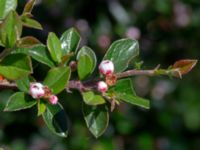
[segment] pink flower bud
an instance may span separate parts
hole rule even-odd
[[[53,105],[57,104],[58,102],[58,97],[55,95],[51,95],[49,98],[49,103]]]
[[[97,85],[98,87],[97,86],[98,91],[102,92],[103,93],[107,91],[108,89],[108,88],[107,84],[103,81],[99,81]]]
[[[101,62],[99,66],[99,70],[101,74],[106,75],[108,75],[113,74],[114,70],[114,65],[112,61],[108,60],[105,60]]]
[[[45,92],[43,88],[44,86],[40,83],[34,83],[30,85],[29,94],[35,99],[36,99],[40,98],[44,96]]]

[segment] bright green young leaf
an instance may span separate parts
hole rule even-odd
[[[5,18],[8,14],[9,12],[15,10],[17,6],[17,0],[1,0],[0,3],[0,20]]]
[[[93,69],[90,71],[93,72],[96,66],[97,60],[96,56],[93,50],[90,48],[86,46],[85,46],[83,47],[79,50],[79,51],[77,55],[77,59],[78,61],[80,57],[84,55],[87,55],[91,58],[93,66]]]
[[[39,40],[32,36],[28,36],[21,38],[17,43],[17,47],[22,48],[29,48],[39,44],[41,44],[41,42]]]
[[[27,76],[25,77],[24,77],[20,79],[16,80],[17,87],[18,87],[20,91],[22,91],[26,93],[29,93],[29,89],[30,85],[29,77]]]
[[[44,101],[45,100],[38,100],[37,106],[38,112],[37,116],[38,114],[38,116],[42,115],[45,111],[46,109],[46,105]]]
[[[66,114],[61,104],[53,105],[47,104],[46,106],[46,110],[42,115],[45,122],[48,128],[54,133],[59,136],[63,137],[67,137],[68,133],[68,122]]]
[[[43,29],[41,24],[37,21],[26,16],[23,16],[21,19],[23,26],[36,29],[41,30]]]
[[[114,64],[116,73],[124,71],[128,66],[129,62],[134,58],[139,55],[139,45],[137,41],[136,40],[128,39],[122,39],[114,42],[110,47],[104,57],[104,60],[111,60]]]
[[[0,111],[1,113],[4,109],[6,105],[6,104],[11,96],[13,95],[14,91],[10,90],[1,90],[0,93]]]
[[[98,105],[106,103],[105,102],[104,98],[102,96],[94,94],[92,91],[88,91],[90,92],[83,92],[82,94],[84,102],[89,105]]]
[[[23,11],[23,14],[28,14],[26,13],[31,14],[33,8],[36,0],[29,0],[26,4]]]
[[[109,121],[109,117],[108,108],[107,109],[106,105],[100,106],[91,106],[84,104],[83,105],[83,112],[84,118],[86,122],[86,124],[91,133],[97,138],[102,135],[105,131],[108,125]]]
[[[69,53],[70,52],[75,52],[76,54],[76,51],[79,45],[81,39],[79,33],[75,30],[77,29],[71,28],[69,29],[63,33],[60,39],[61,43],[62,51],[63,55],[65,55]]]
[[[59,63],[61,62],[62,54],[61,47],[61,43],[59,39],[58,38],[55,33],[51,32],[50,32],[48,36],[47,42],[47,46],[49,51],[52,58],[55,62]]]
[[[18,48],[14,51],[11,52],[14,53],[22,53],[30,56],[37,61],[46,65],[50,67],[54,67],[55,66],[51,58],[47,49],[44,45],[40,44],[41,45],[36,45],[30,48]]]
[[[17,92],[13,94],[9,99],[4,110],[5,111],[16,111],[29,108],[33,106],[37,103],[37,100],[34,99],[27,95],[23,92]]]
[[[15,46],[16,42],[20,37],[22,32],[22,24],[17,13],[13,11],[11,11],[5,19],[1,26],[0,31],[0,38],[3,45],[7,48],[13,48]]]
[[[93,69],[93,64],[92,60],[89,55],[84,55],[80,56],[80,57],[78,61],[78,73],[80,80],[82,80],[86,78],[92,73]]]
[[[58,94],[59,93],[63,90],[64,90],[67,85],[70,78],[71,72],[69,67],[57,67],[59,68],[54,68],[50,70],[47,74],[46,78],[45,78],[43,83],[45,84],[43,85],[46,85],[51,89],[54,94]]]
[[[4,58],[0,65],[0,74],[4,76],[6,78],[11,80],[15,80],[25,77],[23,76],[27,76],[32,73],[31,59],[27,56],[23,54],[11,54],[13,55],[8,55],[8,56]]]

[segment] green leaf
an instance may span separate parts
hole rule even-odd
[[[19,90],[24,92],[29,93],[29,89],[30,85],[29,77],[27,76],[25,77],[24,77],[20,79],[16,80],[17,88],[18,86]]]
[[[125,78],[127,79],[122,79],[118,80],[116,84],[111,90],[112,91],[113,90],[115,92],[123,94],[127,94],[136,96],[136,94],[133,88],[132,81],[130,78]]]
[[[24,92],[17,92],[11,96],[8,101],[4,110],[5,111],[16,111],[29,108],[33,106],[37,103],[37,100],[34,99],[27,95],[26,96]]]
[[[0,38],[3,45],[7,48],[13,48],[15,46],[16,42],[20,37],[22,32],[22,24],[17,13],[13,11],[11,11],[5,19],[1,26],[0,31]]]
[[[22,38],[18,41],[17,42],[17,47],[22,48],[33,47],[35,45],[41,44],[41,42],[37,39],[35,37],[29,36],[27,36]]]
[[[128,39],[120,39],[122,40],[115,41],[110,47],[104,57],[104,60],[111,60],[114,64],[116,73],[124,71],[128,66],[129,62],[134,58],[139,55],[139,45],[137,41],[136,40]]]
[[[40,44],[41,45],[36,45],[30,48],[18,48],[14,51],[11,52],[14,53],[22,53],[30,56],[37,61],[46,65],[50,67],[54,67],[55,66],[53,62],[54,61],[52,61],[47,49],[44,45]]]
[[[43,83],[45,84],[43,85],[46,85],[51,89],[54,94],[58,94],[59,93],[63,90],[64,90],[67,85],[70,78],[71,72],[69,67],[56,67],[58,68],[54,68],[50,70],[47,74],[46,78],[45,78]]]
[[[84,55],[80,56],[80,57],[78,61],[78,73],[80,80],[82,80],[86,78],[92,73],[93,67],[93,63],[91,58],[89,58],[91,57],[87,55]]]
[[[8,14],[9,12],[15,10],[17,6],[17,0],[1,0],[0,5],[0,20],[5,18]]]
[[[4,109],[6,105],[6,104],[11,96],[13,95],[14,91],[10,90],[1,90],[0,93],[0,111],[1,113]]]
[[[53,105],[47,104],[46,106],[46,110],[42,115],[45,122],[48,128],[54,133],[59,136],[63,137],[67,137],[68,133],[68,123],[66,114],[61,104]]]
[[[98,105],[106,103],[105,102],[104,98],[102,96],[94,94],[92,91],[88,91],[90,92],[83,92],[82,94],[84,102],[89,105]]]
[[[44,101],[42,100],[38,100],[37,106],[38,110],[38,115],[37,113],[38,116],[42,115],[45,111],[46,109],[46,105]]]
[[[97,63],[97,59],[95,54],[93,50],[90,48],[86,46],[83,46],[79,51],[77,55],[77,59],[78,61],[80,57],[84,55],[88,55],[92,61],[93,66],[91,72],[92,73],[93,72],[95,68]]]
[[[60,63],[61,61],[62,54],[61,47],[61,43],[59,39],[58,38],[55,33],[51,32],[50,32],[48,36],[47,43],[48,49],[52,58],[55,62]]]
[[[109,121],[109,117],[108,108],[107,109],[106,105],[100,106],[91,106],[83,104],[83,112],[84,118],[86,122],[86,124],[91,133],[97,138],[102,135],[105,131],[108,125]]]
[[[29,0],[26,4],[23,11],[23,14],[27,14],[25,13],[31,14],[33,8],[36,0]]]
[[[4,58],[0,65],[0,74],[4,76],[6,79],[15,80],[22,78],[25,76],[27,76],[32,73],[31,59],[27,56],[23,54],[11,54]]]
[[[143,98],[137,96],[124,94],[117,94],[116,98],[117,98],[128,103],[142,107],[148,109],[150,108],[150,104],[149,100],[147,100]]]
[[[22,16],[21,20],[23,25],[23,26],[36,29],[42,30],[43,29],[41,24],[37,21],[26,16]]]
[[[61,43],[62,51],[63,55],[65,55],[69,53],[70,52],[75,52],[76,54],[76,51],[80,42],[81,39],[79,33],[73,28],[71,28],[69,29],[63,33],[60,39]]]
[[[117,81],[116,85],[112,88],[111,87],[110,92],[114,92],[115,98],[128,103],[136,105],[141,107],[149,109],[148,108],[150,107],[149,100],[144,99],[137,96],[133,88],[131,79],[127,78],[126,79],[122,79]]]

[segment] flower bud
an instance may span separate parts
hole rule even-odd
[[[55,95],[51,95],[49,98],[49,103],[53,105],[57,104],[58,102],[58,97]]]
[[[114,70],[114,65],[112,61],[108,60],[105,60],[101,62],[99,66],[99,70],[101,74],[106,75],[108,75],[113,74]]]
[[[108,88],[107,84],[103,81],[99,81],[97,85],[98,92],[99,91],[103,93],[107,91],[108,89]]]
[[[44,96],[45,92],[43,88],[44,86],[40,83],[34,83],[30,85],[30,87],[29,92],[31,96],[35,99],[36,99],[40,98]]]

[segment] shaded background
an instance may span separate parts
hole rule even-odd
[[[134,87],[139,95],[150,99],[151,103],[151,109],[147,111],[132,105],[123,104],[111,114],[109,127],[103,136],[96,139],[88,132],[81,111],[81,99],[79,93],[75,92],[69,95],[64,93],[60,94],[60,100],[64,107],[70,119],[70,126],[69,137],[65,139],[60,138],[52,134],[46,127],[41,119],[36,116],[36,108],[19,112],[9,113],[0,113],[0,147],[13,150],[89,150],[152,150],[196,150],[200,149],[200,68],[198,64],[192,72],[180,79],[170,79],[167,77],[155,77],[149,78],[145,76],[134,77]],[[47,36],[50,31],[56,32],[59,36],[67,29],[72,26],[78,29],[82,37],[81,45],[89,45],[98,55],[99,62],[110,45],[116,39],[127,37],[139,40],[140,46],[140,60],[144,61],[143,68],[153,68],[160,63],[162,67],[166,67],[172,64],[178,59],[187,58],[200,59],[200,0],[83,0],[38,0],[38,3],[33,11],[34,16],[43,26],[44,30],[40,31],[32,29],[24,29],[24,35],[34,35],[45,44]],[[45,71],[41,72],[41,67],[46,70],[44,66],[35,65],[36,75],[45,75]],[[21,13],[26,0],[19,0],[18,12]],[[2,110],[3,104],[1,104],[0,109]],[[3,92],[0,92],[2,97]],[[7,90],[6,92],[12,92]]]

